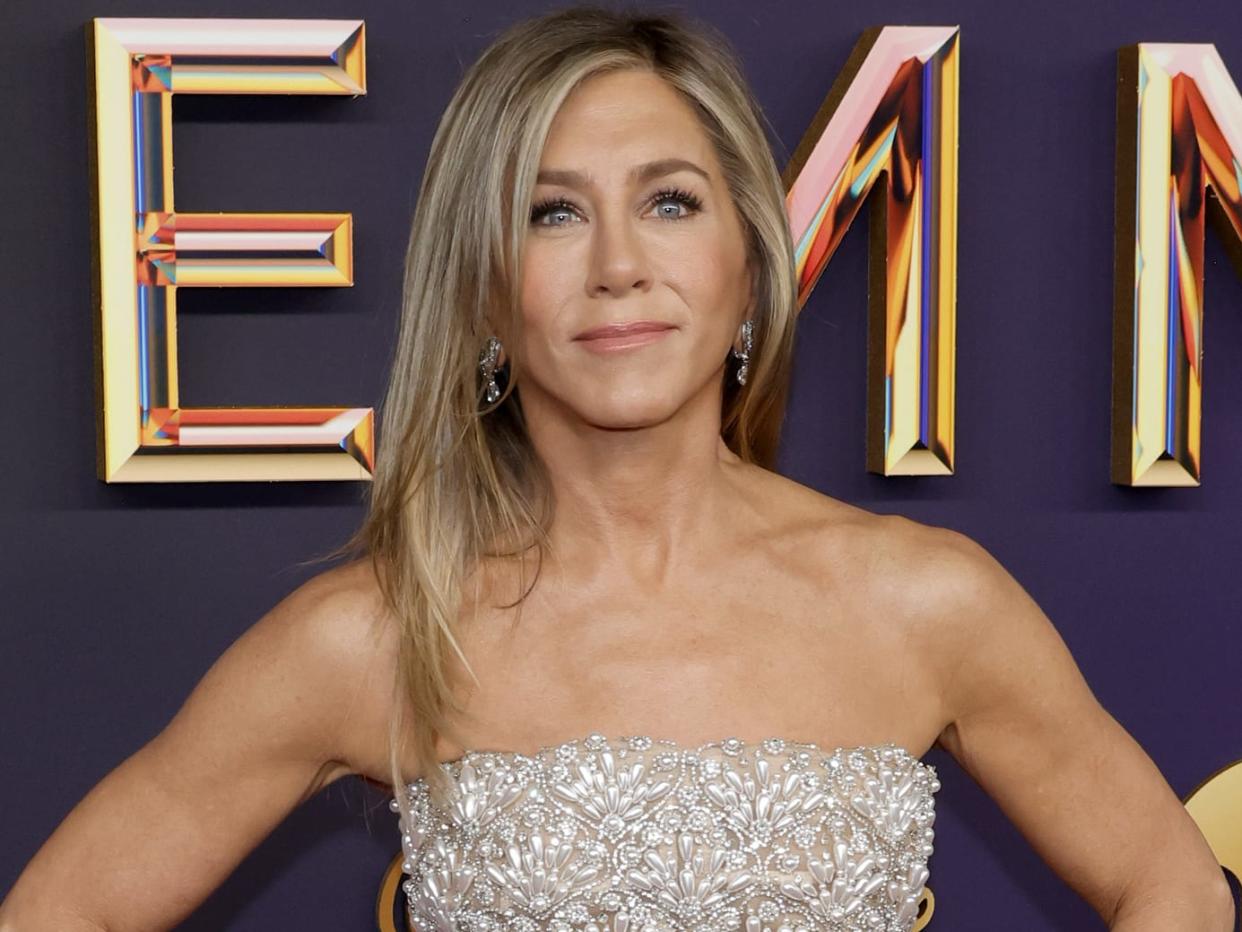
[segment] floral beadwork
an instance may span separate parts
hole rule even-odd
[[[833,749],[775,737],[751,744],[733,737],[692,748],[648,736],[609,737],[595,733],[528,754],[474,750],[441,765],[450,777],[454,800],[443,809],[433,805],[424,779],[413,781],[389,807],[400,816],[409,925],[418,932],[727,932],[909,932],[916,918],[933,850],[934,794],[941,788],[934,769],[894,743]]]

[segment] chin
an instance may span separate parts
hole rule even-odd
[[[582,411],[584,419],[593,425],[605,429],[634,429],[653,426],[666,421],[675,411],[677,406],[669,404],[665,397],[650,397],[636,398],[632,396],[610,402],[602,402]]]

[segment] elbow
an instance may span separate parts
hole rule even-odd
[[[1231,888],[1224,872],[1218,869],[1210,880],[1194,882],[1167,880],[1162,884],[1148,884],[1122,898],[1112,916],[1105,919],[1111,932],[1146,932],[1158,929],[1193,928],[1202,932],[1234,932],[1238,913]]]
[[[1224,871],[1218,869],[1206,888],[1193,898],[1193,906],[1190,912],[1198,917],[1196,927],[1213,932],[1234,932],[1237,910],[1231,888]]]
[[[1219,917],[1218,921],[1221,932],[1234,932],[1240,912],[1239,905],[1235,900],[1231,887],[1223,869],[1219,874],[1219,880],[1213,889],[1217,892],[1215,903]]]

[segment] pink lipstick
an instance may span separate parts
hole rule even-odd
[[[575,341],[582,342],[585,348],[594,352],[606,352],[645,345],[660,340],[676,328],[672,325],[662,321],[651,320],[634,321],[604,325],[587,330],[575,337]]]

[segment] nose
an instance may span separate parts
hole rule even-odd
[[[621,297],[634,290],[647,292],[651,286],[651,273],[647,248],[639,228],[641,221],[631,217],[622,209],[610,210],[602,209],[598,214],[592,233],[591,260],[587,284],[588,295],[593,298],[608,295]]]

